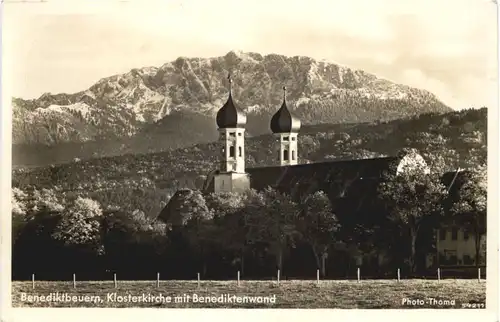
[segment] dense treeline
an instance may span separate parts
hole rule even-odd
[[[158,218],[147,216],[144,211],[137,209],[132,211],[118,206],[104,206],[91,198],[73,195],[60,198],[61,192],[47,189],[37,190],[29,195],[15,187],[13,193],[13,279],[27,279],[33,272],[41,279],[69,279],[74,272],[82,279],[110,278],[115,271],[122,279],[153,279],[157,271],[165,278],[191,278],[200,272],[204,278],[220,279],[233,278],[238,269],[245,278],[270,278],[280,268],[284,276],[305,278],[315,276],[316,269],[320,269],[322,276],[343,278],[354,275],[356,266],[361,266],[365,274],[380,276],[393,274],[395,267],[401,267],[407,275],[421,274],[426,265],[422,264],[427,253],[435,252],[433,230],[444,222],[452,221],[468,227],[478,236],[485,233],[486,207],[486,173],[484,167],[463,174],[459,186],[451,190],[442,181],[440,174],[434,173],[425,175],[420,169],[410,169],[397,176],[389,171],[380,182],[373,202],[353,215],[351,207],[342,207],[344,200],[334,199],[323,191],[317,191],[300,200],[295,200],[286,194],[269,188],[261,192],[201,194],[198,190],[184,189],[177,192]],[[386,260],[380,262],[381,253]],[[364,253],[361,264],[358,258]],[[480,256],[478,247],[476,259]]]

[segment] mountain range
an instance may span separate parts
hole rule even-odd
[[[287,86],[287,102],[293,113],[299,117],[304,125],[349,123],[382,122],[429,113],[444,113],[452,110],[430,92],[391,82],[368,73],[331,63],[301,56],[289,57],[275,54],[265,55],[232,51],[223,56],[211,58],[192,58],[180,57],[159,67],[147,67],[134,69],[127,73],[103,78],[86,90],[72,94],[44,94],[35,100],[12,99],[13,120],[13,166],[33,166],[72,161],[76,158],[80,159],[124,154],[149,153],[184,147],[215,140],[217,136],[214,115],[228,97],[228,72],[232,77],[232,92],[237,105],[247,113],[247,132],[250,137],[270,133],[269,118],[280,107],[283,96],[282,86]]]

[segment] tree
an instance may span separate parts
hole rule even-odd
[[[474,235],[475,247],[475,259],[476,265],[478,268],[481,258],[480,254],[481,250],[481,238],[486,232],[487,193],[487,174],[486,167],[480,167],[472,171],[471,171],[467,177],[467,181],[459,188],[458,195],[458,199],[452,207],[452,213],[458,217],[458,221],[464,224],[471,229]]]
[[[61,241],[65,244],[84,248],[100,252],[102,251],[101,238],[101,222],[102,210],[98,202],[87,198],[78,197],[63,214],[53,234],[54,238]]]
[[[208,206],[214,217],[215,224],[217,227],[216,243],[222,248],[237,252],[241,273],[244,274],[244,269],[245,255],[248,244],[248,240],[249,230],[247,224],[247,218],[253,214],[245,210],[249,200],[256,193],[253,189],[246,193],[229,193],[225,192],[217,193],[213,193],[207,196],[206,200]]]
[[[175,226],[185,226],[189,220],[193,219],[193,215],[203,213],[209,212],[205,199],[199,190],[181,189],[176,192],[167,205],[161,212],[158,217],[161,220],[168,224]]]
[[[417,163],[411,167],[405,167],[403,171],[397,173],[393,171],[385,173],[384,178],[378,188],[378,192],[379,196],[385,204],[389,215],[388,217],[394,227],[402,232],[402,243],[408,243],[409,249],[407,257],[410,273],[416,272],[416,241],[418,233],[424,222],[429,222],[429,219],[433,219],[442,214],[442,202],[447,194],[445,186],[440,181],[438,174],[427,173],[425,168]]]
[[[21,276],[30,272],[37,271],[55,272],[60,269],[65,263],[60,263],[61,253],[61,246],[59,242],[53,238],[53,234],[57,225],[60,220],[60,213],[52,212],[47,208],[43,208],[32,216],[24,219],[22,223],[13,221],[13,247],[12,256],[13,274]],[[59,262],[59,265],[54,264]]]
[[[326,275],[325,260],[328,248],[333,241],[335,241],[335,234],[338,230],[340,226],[336,216],[333,213],[328,196],[322,191],[317,192],[308,196],[303,203],[301,213],[298,222],[298,227],[303,239],[310,245],[315,257],[317,266],[321,271],[322,276]]]
[[[284,253],[288,246],[293,245],[298,234],[297,227],[297,219],[299,211],[296,203],[291,200],[290,196],[287,195],[271,188],[266,188],[263,192],[255,195],[250,202],[246,211],[252,211],[253,215],[248,218],[249,228],[249,238],[252,243],[259,242],[263,242],[267,244],[276,259],[276,267],[281,270],[282,266]]]
[[[214,218],[223,218],[229,214],[234,213],[239,210],[243,207],[246,200],[247,196],[246,194],[230,192],[220,192],[216,193],[211,193],[205,197],[206,204],[208,208],[213,214]]]
[[[487,135],[486,131],[479,131],[475,130],[470,132],[462,133],[459,138],[461,145],[467,153],[466,162],[466,166],[472,168],[478,165],[484,165],[487,161]]]
[[[105,212],[102,224],[103,236],[102,243],[104,247],[106,255],[106,265],[108,269],[117,270],[124,272],[132,268],[134,273],[139,273],[141,267],[147,270],[156,268],[166,249],[168,242],[165,224],[155,219],[149,218],[141,211],[136,211],[131,214],[118,209]],[[127,252],[122,251],[127,248]]]
[[[299,144],[301,148],[301,155],[309,155],[315,153],[320,147],[320,145],[319,140],[314,137],[310,135],[302,135],[298,137]]]
[[[12,207],[12,211],[13,215],[17,215],[24,216],[26,213],[26,202],[27,194],[20,189],[13,186],[12,191],[11,199]]]
[[[27,223],[26,218],[27,209],[26,202],[27,194],[20,189],[14,187],[12,190],[11,200],[12,210],[12,239],[15,244],[18,236],[26,224]]]
[[[157,218],[171,226],[169,233],[169,237],[175,243],[186,245],[196,254],[195,259],[201,262],[203,273],[205,276],[207,255],[213,246],[216,235],[213,221],[214,217],[213,213],[207,206],[206,200],[201,192],[197,190],[185,189],[181,189],[176,192],[167,205]],[[180,257],[184,257],[184,254],[179,253]]]
[[[217,235],[217,231],[213,221],[213,213],[209,211],[207,207],[198,207],[193,210],[195,210],[187,221],[184,227],[187,238],[193,250],[195,251],[202,263],[202,276],[206,276],[207,266],[207,255],[212,249]]]
[[[459,156],[455,150],[449,147],[449,140],[442,135],[431,132],[418,132],[413,134],[408,138],[406,139],[406,143],[419,150],[424,158],[429,164],[431,170],[438,173],[442,173],[446,171],[456,169],[459,164]]]
[[[36,214],[40,211],[55,212],[60,212],[64,210],[64,204],[59,201],[56,195],[54,190],[50,189],[44,189],[38,190],[34,190],[31,200],[28,201],[29,206],[28,213],[32,215]]]
[[[353,159],[357,160],[358,159],[370,159],[375,158],[386,157],[386,155],[381,153],[371,151],[364,149],[357,149],[355,148],[348,152],[352,158]]]

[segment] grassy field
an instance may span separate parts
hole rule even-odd
[[[75,289],[72,281],[54,282],[37,281],[34,290],[31,282],[12,282],[12,307],[119,307],[224,308],[342,308],[346,309],[389,308],[409,309],[414,308],[463,308],[484,307],[486,281],[468,280],[419,280],[415,279],[398,282],[393,280],[363,280],[359,283],[355,281],[321,281],[319,285],[314,281],[281,281],[278,287],[275,281],[241,281],[239,287],[235,281],[202,281],[199,288],[197,281],[161,281],[158,288],[155,281],[118,281],[116,289],[112,281],[86,282],[77,282]],[[201,302],[200,296],[205,300],[208,296],[210,302]],[[51,295],[53,299],[41,298]]]

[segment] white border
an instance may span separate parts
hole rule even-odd
[[[275,321],[301,321],[308,319],[336,318],[342,320],[360,319],[372,321],[372,319],[418,321],[432,319],[460,321],[498,321],[498,270],[499,266],[498,247],[499,234],[498,225],[498,169],[492,165],[498,164],[499,133],[498,129],[499,121],[498,106],[489,108],[488,113],[488,189],[487,280],[486,310],[463,310],[459,309],[415,310],[374,309],[372,310],[282,309],[143,309],[136,308],[122,309],[61,308],[56,309],[44,308],[10,308],[11,264],[11,221],[10,210],[11,168],[11,122],[9,77],[11,68],[15,66],[13,53],[2,42],[2,77],[1,140],[2,148],[0,169],[1,169],[0,207],[3,211],[1,217],[1,267],[0,284],[1,288],[0,303],[1,320],[6,321],[72,321],[105,320],[134,321],[156,319],[172,320],[180,318],[187,321],[198,319],[209,320],[223,320],[253,321],[260,319]],[[6,10],[11,15],[19,13],[21,9],[23,14],[37,13],[41,14],[96,13],[111,13],[117,10],[131,10],[138,5],[160,7],[166,10],[171,6],[179,6],[183,0],[154,1],[150,0],[125,3],[121,1],[90,1],[48,0],[44,3],[29,2],[25,3],[10,3],[6,0],[2,5],[2,23]],[[15,35],[15,30],[1,27],[3,39]]]

